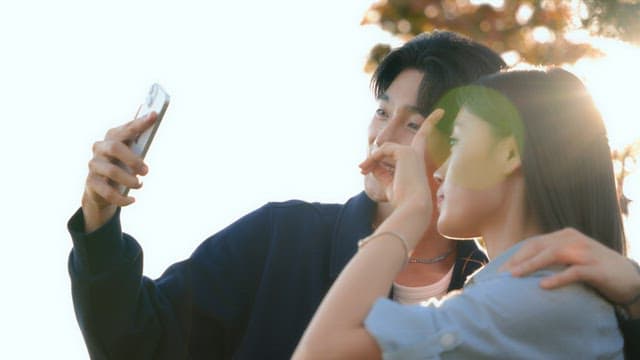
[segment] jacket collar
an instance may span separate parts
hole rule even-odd
[[[330,275],[331,279],[335,279],[357,250],[357,241],[371,234],[372,230],[372,221],[374,217],[374,212],[376,208],[376,203],[368,197],[364,191],[347,201],[338,214],[332,240],[332,252],[330,266]]]

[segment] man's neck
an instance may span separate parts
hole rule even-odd
[[[434,214],[429,227],[412,253],[412,258],[433,259],[446,253],[453,248],[454,249],[444,260],[431,264],[408,264],[398,275],[396,282],[402,285],[409,286],[422,286],[432,284],[441,279],[451,268],[455,262],[456,257],[455,244],[455,240],[448,239],[439,234],[437,230],[437,214]],[[393,207],[387,202],[378,202],[376,208],[375,217],[372,225],[374,229],[384,221],[393,211]]]
[[[437,230],[437,225],[438,213],[435,211],[431,219],[425,219],[425,221],[430,221],[430,225],[420,241],[415,248],[413,254],[414,257],[427,258],[439,256],[454,246],[454,241],[446,238],[439,234]],[[374,231],[393,211],[393,207],[387,202],[378,202],[376,207],[375,216],[372,225]]]
[[[391,204],[387,202],[377,202],[376,207],[376,209],[372,225],[374,231],[393,211],[393,208]]]

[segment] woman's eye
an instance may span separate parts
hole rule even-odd
[[[457,144],[459,140],[457,138],[450,136],[449,139],[449,145],[452,146],[456,145]]]

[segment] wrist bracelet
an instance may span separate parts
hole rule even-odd
[[[362,248],[374,239],[380,237],[384,235],[390,235],[395,238],[400,240],[404,248],[406,257],[408,260],[410,252],[410,248],[408,243],[406,239],[397,233],[392,231],[384,231],[384,232],[373,234],[359,241],[358,242],[358,249]]]

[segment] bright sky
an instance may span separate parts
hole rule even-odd
[[[0,6],[0,31],[3,57],[0,68],[0,119],[0,150],[5,171],[2,180],[4,205],[0,211],[6,229],[0,270],[4,273],[0,333],[5,340],[0,348],[0,358],[44,358],[87,359],[85,347],[73,312],[66,263],[71,244],[65,221],[78,208],[93,142],[103,137],[106,130],[129,120],[152,82],[160,82],[173,99],[147,159],[150,169],[143,191],[134,192],[138,203],[123,211],[123,227],[138,238],[145,251],[145,274],[156,278],[169,265],[187,257],[203,239],[266,202],[297,198],[311,201],[342,202],[362,189],[358,165],[365,153],[366,127],[373,109],[367,76],[362,70],[367,53],[374,43],[389,40],[380,30],[361,28],[358,23],[371,0],[306,2],[293,0],[201,1],[113,1],[101,3],[65,0],[57,1],[22,1]],[[619,117],[612,139],[639,133],[628,126],[629,116],[636,114],[630,88],[615,86],[640,83],[638,73],[614,79],[625,63],[609,62],[611,67],[598,70],[589,84],[605,106],[613,99],[625,99],[602,113]],[[627,185],[630,197],[640,199],[640,187]],[[640,239],[640,231],[633,229],[631,238]],[[597,66],[584,64],[583,74]],[[633,184],[640,184],[636,173]]]

